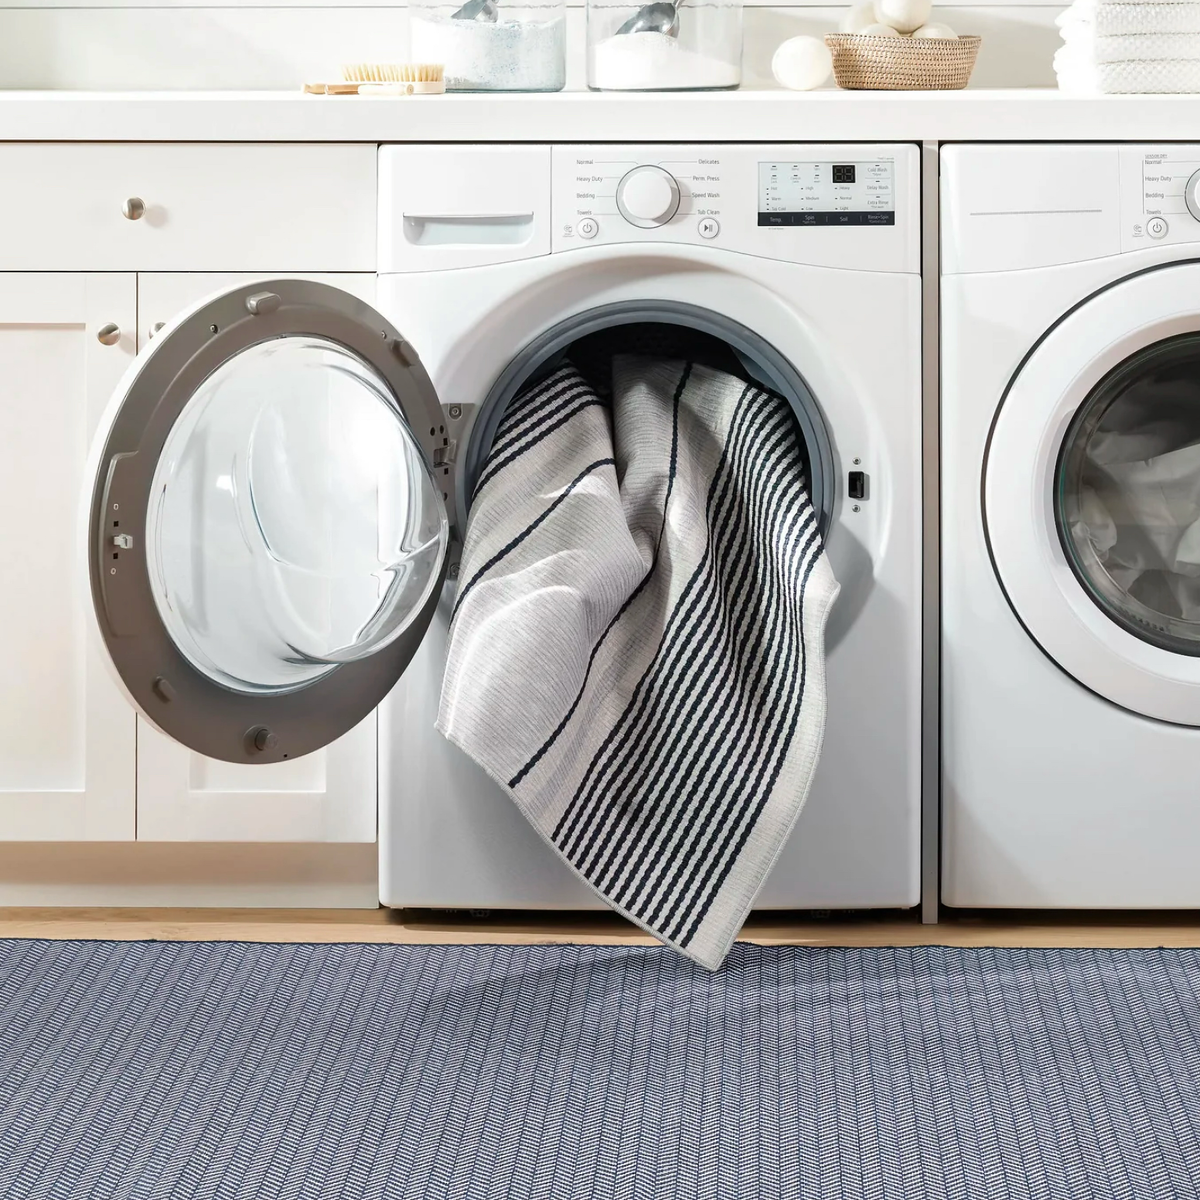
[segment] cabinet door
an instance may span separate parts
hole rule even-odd
[[[78,539],[80,496],[91,435],[109,396],[135,353],[136,282],[133,274],[0,273],[0,506],[7,515],[0,620],[6,639],[4,670],[0,671],[0,838],[8,840],[129,840],[135,836],[135,714],[104,664],[102,647],[91,617],[88,575]]]
[[[351,731],[322,750],[284,762],[250,765],[218,761],[187,749],[139,718],[137,757],[137,839],[152,841],[216,841],[373,842],[376,837],[377,762],[377,718],[374,712]],[[138,276],[138,326],[140,345],[152,336],[156,326],[209,294],[254,277],[225,274],[152,273]],[[374,275],[298,276],[331,283],[371,303],[375,292]]]

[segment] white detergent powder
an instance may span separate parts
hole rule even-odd
[[[603,90],[677,90],[729,88],[737,86],[741,80],[739,67],[723,60],[694,52],[680,46],[678,39],[663,33],[646,31],[612,36],[592,47],[590,86]]]
[[[565,20],[560,17],[547,21],[480,21],[414,15],[411,22],[412,55],[416,61],[444,64],[447,89],[465,91],[558,91],[565,85]]]

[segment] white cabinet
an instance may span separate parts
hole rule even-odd
[[[80,493],[91,435],[103,406],[135,353],[136,281],[133,274],[0,273],[0,506],[6,515],[0,613],[5,649],[0,681],[0,840],[129,840],[135,836],[135,715],[106,668],[90,617],[87,573],[79,543]],[[97,334],[110,323],[117,328],[100,341]]]
[[[375,269],[377,149],[371,145],[299,145],[41,144],[0,144],[0,178],[21,183],[0,189],[0,228],[20,233],[0,240],[0,270],[231,270],[267,272]]]
[[[325,749],[291,761],[265,765],[238,765],[207,758],[176,743],[139,718],[137,760],[137,839],[155,841],[333,842],[373,842],[376,837],[377,757],[377,721],[375,713]],[[214,292],[254,277],[241,275],[152,273],[138,276],[138,331],[142,345],[156,326]],[[375,290],[374,275],[305,276],[323,280],[372,302]]]
[[[372,842],[376,839],[377,719],[374,713],[322,751],[267,765],[234,765],[191,752],[140,719],[113,677],[94,620],[82,530],[87,455],[98,419],[130,363],[157,326],[204,297],[239,280],[335,269],[356,273],[314,276],[372,302],[376,291],[376,146],[12,145],[0,146],[0,177],[23,180],[20,190],[0,199],[0,219],[17,203],[21,216],[0,224],[23,231],[0,246],[0,497],[7,519],[0,593],[0,625],[6,644],[0,680],[0,841]],[[170,273],[197,269],[239,269],[244,274]]]

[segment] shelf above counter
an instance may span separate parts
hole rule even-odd
[[[734,92],[660,93],[455,94],[432,97],[379,98],[306,96],[298,92],[0,92],[0,141],[337,142],[563,142],[642,141],[703,142],[802,141],[1200,141],[1200,96],[1117,96],[1078,99],[1043,89],[968,90],[957,92],[846,92],[830,89],[806,93],[747,89]]]

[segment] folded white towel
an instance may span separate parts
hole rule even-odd
[[[1187,34],[1148,34],[1113,36],[1091,36],[1063,30],[1064,46],[1073,52],[1077,50],[1080,60],[1099,64],[1123,62],[1151,62],[1200,59],[1200,32]]]
[[[1072,47],[1064,46],[1055,54],[1054,65],[1060,90],[1071,95],[1120,94],[1186,94],[1200,92],[1200,59],[1138,60],[1111,62],[1097,62],[1074,51]]]
[[[1065,35],[1066,29],[1086,29],[1098,36],[1112,36],[1146,34],[1159,35],[1200,32],[1200,3],[1190,0],[1181,3],[1143,2],[1139,0],[1119,0],[1115,2],[1100,0],[1077,0],[1074,4],[1058,17],[1056,22]]]

